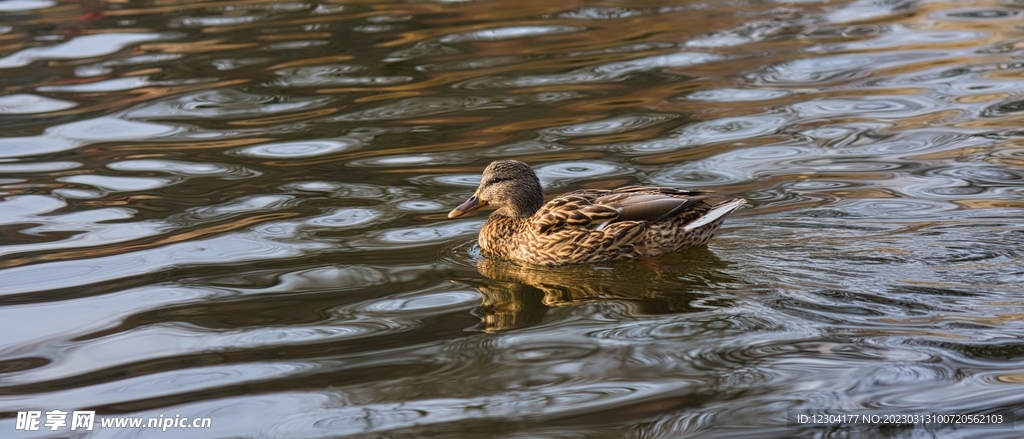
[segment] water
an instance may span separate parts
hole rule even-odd
[[[4,0],[0,13],[0,437],[324,437],[1019,437],[1012,429],[792,425],[793,414],[993,414],[1024,408],[1024,200],[1024,81],[1024,3],[1016,1],[686,2],[203,2],[87,2]],[[445,213],[470,195],[485,164],[507,156],[532,163],[549,192],[648,184],[711,189],[750,200],[707,247],[647,261],[549,269],[521,267],[483,257],[474,242],[484,215],[448,221]],[[94,430],[16,431],[18,411],[95,410]],[[166,430],[99,425],[114,416],[211,418],[211,428]]]

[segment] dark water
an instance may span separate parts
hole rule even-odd
[[[0,437],[320,438],[337,437],[1021,437],[1018,431],[916,426],[879,430],[847,423],[829,427],[789,425],[790,413],[990,414],[1024,406],[1024,2],[837,1],[781,2],[355,2],[347,3],[4,0],[0,10]],[[549,193],[638,183],[711,189],[750,200],[708,247],[655,260],[553,269],[520,267],[482,257],[474,241],[484,215],[449,221],[444,214],[471,194],[483,165],[508,156],[534,164]],[[210,417],[209,429],[122,428],[15,430],[18,411],[94,410],[98,417]]]

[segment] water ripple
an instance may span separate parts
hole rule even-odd
[[[897,49],[914,45],[938,46],[950,43],[959,43],[976,40],[980,43],[988,36],[987,32],[970,30],[953,30],[945,31],[941,30],[925,31],[918,29],[909,29],[903,26],[896,25],[888,27],[879,37],[863,41],[857,41],[844,44],[843,47],[850,50],[862,50],[867,49],[876,50],[882,48],[893,48]]]
[[[382,198],[389,193],[390,188],[383,186],[360,183],[313,181],[307,181],[305,182],[290,183],[282,187],[287,191],[298,191],[318,193],[326,193],[338,198],[377,199]]]
[[[370,241],[386,245],[400,244],[405,245],[422,245],[443,242],[455,237],[475,233],[479,226],[474,220],[467,222],[443,223],[433,226],[415,227],[385,231],[369,238]],[[359,243],[354,243],[358,249]]]
[[[231,261],[237,262],[263,260],[273,260],[301,254],[303,249],[275,242],[275,238],[293,236],[295,234],[286,231],[279,233],[264,227],[261,234],[252,236],[238,235],[228,235],[153,248],[122,254],[82,260],[60,261],[0,270],[0,275],[5,278],[5,289],[2,295],[22,294],[56,289],[75,288],[83,285],[106,282],[145,274],[172,267],[187,261],[188,265],[207,264],[221,264]],[[306,243],[303,248],[316,248],[321,246],[315,243]],[[281,227],[289,228],[287,223]]]
[[[282,78],[275,81],[274,85],[290,87],[330,86],[353,85],[387,85],[412,81],[415,77],[409,76],[354,76],[350,74],[366,69],[362,66],[344,65],[323,65],[307,67],[281,69],[274,72]]]
[[[419,178],[412,180],[420,183],[424,183],[428,181],[432,183],[436,182],[443,185],[448,185],[466,188],[476,188],[480,182],[480,174],[454,174],[442,175]]]
[[[291,98],[283,96],[250,93],[235,89],[226,88],[217,90],[208,90],[167,99],[155,100],[143,106],[130,110],[126,116],[135,119],[158,119],[163,120],[189,118],[237,118],[270,115],[287,112],[292,112],[319,107],[330,101],[326,98]]]
[[[799,20],[782,20],[760,21],[748,21],[740,28],[721,31],[708,35],[697,37],[686,42],[686,47],[703,48],[717,48],[737,46],[787,34],[796,34],[795,30],[803,28]],[[810,24],[803,20],[805,25]]]
[[[287,206],[295,201],[295,197],[280,195],[255,195],[226,200],[218,204],[203,205],[184,212],[182,218],[183,222],[193,222],[197,220],[206,220],[224,218],[239,214],[281,209]]]
[[[404,312],[411,313],[444,311],[448,308],[475,303],[480,299],[477,295],[463,292],[445,292],[436,294],[418,295],[411,297],[395,297],[375,302],[359,309],[352,309],[353,312],[383,313]]]
[[[783,90],[749,89],[714,89],[710,90],[702,90],[694,92],[686,96],[687,99],[702,101],[725,102],[732,102],[755,101],[775,99],[789,95],[791,93]]]
[[[803,117],[820,117],[833,118],[863,114],[870,114],[874,118],[908,118],[934,111],[939,111],[943,106],[940,102],[923,97],[871,97],[863,99],[842,99],[836,98],[804,101],[791,107]]]
[[[78,105],[74,102],[50,98],[29,94],[11,94],[13,95],[0,96],[0,114],[27,114],[53,112],[76,107]]]
[[[420,424],[439,425],[465,418],[465,407],[479,408],[468,416],[493,422],[523,412],[543,412],[546,419],[554,419],[576,410],[584,409],[588,411],[639,403],[679,388],[680,384],[665,384],[656,387],[646,383],[625,381],[607,385],[594,385],[578,384],[554,389],[542,387],[502,393],[487,394],[458,401],[447,398],[423,398],[414,404],[390,402],[374,403],[368,402],[333,408],[327,413],[299,413],[277,421],[271,432],[289,432],[302,431],[304,436],[317,436],[374,432],[380,434],[397,433]]]
[[[254,22],[264,18],[259,15],[242,15],[238,16],[218,16],[196,17],[186,17],[180,18],[169,23],[168,26],[172,28],[184,27],[189,28],[200,28],[222,26],[227,26]]]
[[[36,61],[92,58],[117,52],[128,46],[144,42],[175,38],[178,35],[163,33],[113,33],[109,34],[86,35],[77,37],[65,42],[49,46],[43,46],[24,49],[0,58],[0,69],[28,66]]]
[[[921,200],[898,198],[883,198],[881,199],[866,199],[843,201],[832,207],[843,211],[850,215],[862,218],[876,218],[880,219],[924,217],[960,209],[958,204],[936,200]]]
[[[598,177],[605,178],[627,174],[631,173],[631,169],[625,166],[608,162],[581,160],[576,160],[569,162],[554,163],[539,166],[534,168],[545,187],[551,189],[563,187],[568,184]]]
[[[842,23],[848,22],[874,20],[889,16],[905,10],[910,9],[910,5],[900,2],[883,1],[873,0],[857,0],[841,6],[827,14],[828,20],[833,22]]]
[[[115,117],[106,116],[93,119],[88,119],[49,127],[40,135],[32,136],[0,138],[0,158],[25,157],[49,154],[74,149],[81,146],[102,141],[128,141],[169,136],[182,133],[183,129],[175,126],[144,122],[130,121]]]
[[[140,76],[136,77],[131,77],[119,78],[79,84],[60,85],[42,86],[37,88],[38,91],[49,92],[82,93],[91,93],[121,91],[130,90],[153,85],[163,85],[156,82],[150,81],[148,76]]]
[[[468,59],[439,63],[422,64],[415,67],[417,71],[434,72],[459,71],[485,69],[526,62],[532,58],[524,55],[505,55],[507,56],[477,57]]]
[[[1,4],[0,5],[0,11],[5,12],[27,11],[28,10],[42,9],[52,7],[56,5],[56,1],[46,0],[14,0],[12,1],[7,1]]]
[[[789,120],[785,117],[777,116],[760,115],[758,116],[732,117],[694,123],[674,132],[673,137],[612,145],[616,149],[625,154],[648,154],[675,150],[692,146],[723,142],[732,142],[748,138],[759,137],[774,133],[783,128]]]
[[[291,159],[322,156],[349,150],[358,146],[365,144],[365,140],[361,141],[357,139],[345,138],[338,139],[327,139],[272,143],[242,148],[233,152],[234,154],[259,158]]]
[[[48,162],[26,162],[20,163],[16,162],[10,163],[0,163],[0,173],[8,174],[15,173],[48,173],[52,172],[78,168],[84,165],[80,162],[66,161],[50,161]]]
[[[161,172],[181,176],[195,176],[218,177],[225,179],[239,179],[257,176],[261,173],[236,165],[228,165],[212,163],[202,163],[149,159],[140,159],[138,160],[127,160],[112,162],[106,166],[110,169],[127,172]]]
[[[823,56],[790,61],[774,65],[765,70],[746,75],[745,79],[752,85],[789,85],[825,84],[869,77],[871,73],[881,69],[886,69],[914,63],[923,60],[941,57],[941,53],[930,51],[905,51],[901,53],[865,53]]]
[[[1000,117],[1024,111],[1024,100],[1014,100],[1009,102],[1005,102],[986,108],[982,111],[982,116],[987,117]]]
[[[342,228],[349,228],[357,226],[366,226],[379,219],[382,215],[381,211],[367,208],[347,208],[338,210],[329,214],[309,219],[308,223],[333,229]]]
[[[571,11],[558,13],[557,17],[566,19],[587,20],[615,20],[646,15],[643,10],[633,8],[617,7],[581,7]]]
[[[135,191],[145,191],[165,187],[179,181],[178,179],[149,177],[129,177],[79,174],[55,179],[60,182],[73,183],[98,188],[102,190],[118,192]]]
[[[141,399],[146,395],[172,396],[182,391],[195,391],[213,386],[223,386],[283,377],[309,372],[315,365],[294,362],[290,363],[277,363],[238,365],[218,365],[168,371],[122,379],[121,380],[52,393],[40,399],[43,403],[54,406],[71,405],[77,407],[96,406],[100,401],[113,402]],[[2,406],[3,411],[16,410],[15,406]]]
[[[625,80],[632,74],[670,68],[679,68],[708,63],[724,59],[722,55],[694,52],[684,52],[666,55],[660,55],[604,64],[593,67],[571,71],[563,74],[537,75],[521,75],[514,77],[497,76],[477,78],[454,85],[455,88],[475,89],[514,88],[611,82]]]
[[[570,137],[614,134],[643,129],[678,117],[672,114],[665,114],[653,113],[651,114],[640,114],[610,118],[578,124],[543,129],[538,132],[543,135]]]
[[[584,27],[572,26],[510,26],[505,27],[486,29],[447,35],[440,38],[439,41],[446,43],[455,43],[471,41],[487,41],[504,40],[558,34],[577,32],[584,30]]]
[[[1019,11],[1013,11],[1008,9],[996,8],[972,8],[968,9],[956,9],[943,11],[933,14],[933,18],[940,18],[950,20],[984,21],[993,20],[999,20],[1012,19],[1019,15]]]
[[[578,97],[577,93],[559,92],[557,93],[544,93],[522,96],[470,96],[458,98],[411,98],[369,109],[336,117],[336,121],[374,121],[402,119],[457,112],[504,109],[540,103],[551,103]]]

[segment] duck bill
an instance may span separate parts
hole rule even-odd
[[[455,218],[460,217],[485,206],[489,203],[485,201],[480,201],[476,195],[474,195],[466,201],[455,208],[448,214],[448,218]]]

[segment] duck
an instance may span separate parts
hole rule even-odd
[[[489,205],[496,209],[486,220],[478,235],[478,245],[489,256],[521,263],[548,266],[592,263],[654,257],[683,249],[705,245],[720,228],[726,216],[747,202],[741,197],[715,203],[707,201],[713,196],[711,192],[652,186],[627,186],[614,189],[585,189],[569,192],[547,201],[539,178],[529,165],[517,160],[504,159],[493,161],[484,169],[478,188],[471,197],[450,211],[447,218],[458,218]]]

